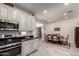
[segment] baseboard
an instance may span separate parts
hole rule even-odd
[[[75,44],[76,43],[70,43],[70,47],[76,47]]]
[[[38,50],[35,50],[33,51],[27,55],[25,56],[28,56],[37,51]]]

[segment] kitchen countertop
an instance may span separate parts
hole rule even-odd
[[[19,36],[7,37],[1,37],[0,40],[7,39],[15,39],[13,38],[17,39],[15,38],[19,39],[23,39],[23,41],[24,41],[30,40],[37,39],[37,37],[33,38],[30,38],[30,36],[26,36],[18,35]]]
[[[25,38],[25,36],[14,36],[12,37],[0,37],[0,39],[8,39],[19,38]]]

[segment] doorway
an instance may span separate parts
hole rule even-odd
[[[42,28],[40,27],[38,27],[36,28],[37,32],[37,36],[38,38],[42,38]]]

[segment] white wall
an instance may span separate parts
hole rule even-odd
[[[65,36],[65,35],[69,34],[69,41],[72,43],[74,43],[74,39],[75,27],[77,27],[79,24],[78,25],[79,21],[79,18],[75,18],[77,19],[64,20],[59,22],[51,23],[47,24],[46,27],[46,31],[44,31],[48,34],[49,33],[60,33],[60,34]],[[55,31],[54,30],[55,27],[60,27],[60,31],[57,32]]]

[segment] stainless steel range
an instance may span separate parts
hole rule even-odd
[[[4,38],[0,38],[0,56],[15,56],[21,53],[21,39],[15,38],[17,37],[12,37],[12,35],[4,35]]]

